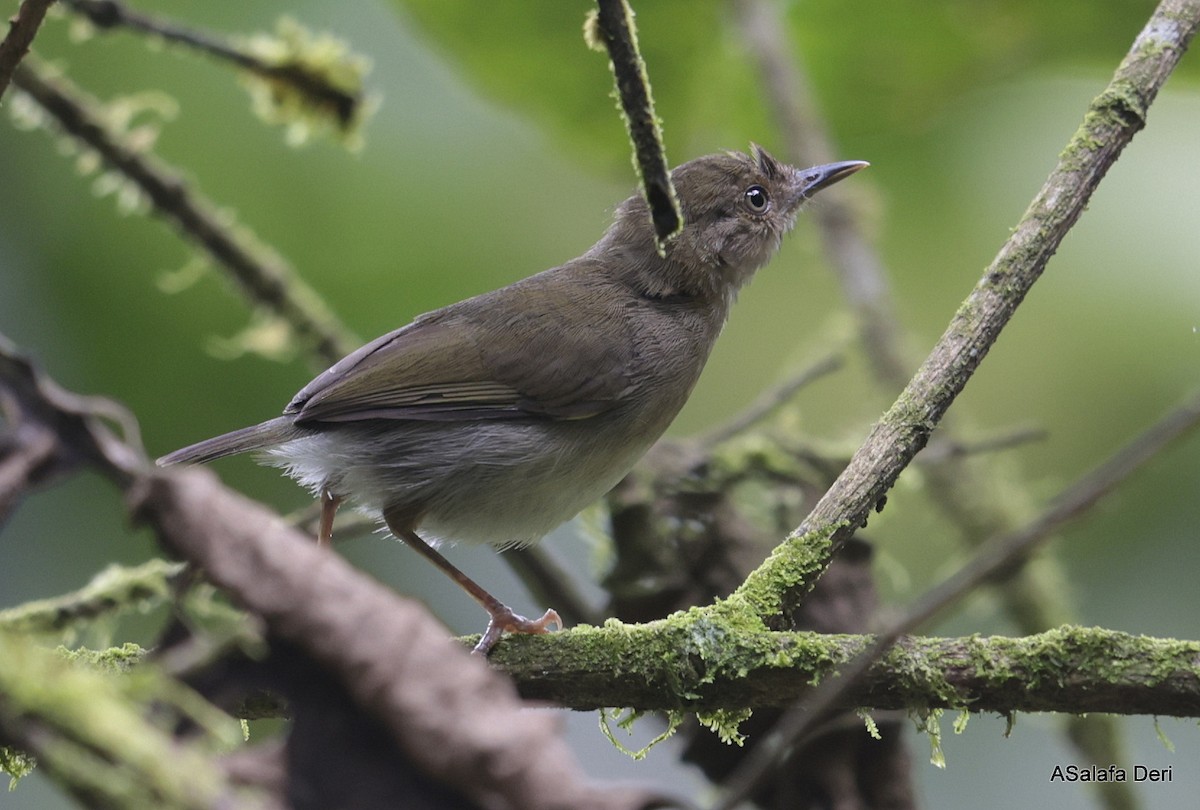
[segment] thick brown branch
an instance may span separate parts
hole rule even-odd
[[[193,468],[148,473],[130,492],[136,516],[153,526],[165,544],[199,566],[210,580],[266,623],[274,643],[297,649],[308,664],[333,677],[360,709],[380,724],[399,747],[425,773],[464,792],[480,806],[547,808],[569,806],[596,810],[643,807],[649,800],[637,791],[599,790],[584,783],[550,716],[523,711],[510,686],[482,663],[446,643],[447,633],[420,605],[402,598],[350,566],[342,558],[316,545],[260,505],[225,490],[208,470]],[[442,741],[430,747],[429,738]]]

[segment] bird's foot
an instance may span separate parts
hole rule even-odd
[[[505,605],[501,604],[489,612],[491,617],[486,630],[471,653],[486,657],[492,648],[505,632],[532,634],[548,633],[552,629],[561,630],[564,624],[556,610],[548,609],[539,619],[531,620],[515,613]]]

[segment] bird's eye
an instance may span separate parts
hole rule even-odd
[[[769,204],[769,197],[767,192],[761,185],[753,185],[746,190],[744,194],[745,203],[752,212],[761,213],[765,211]]]

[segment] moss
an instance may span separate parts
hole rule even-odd
[[[86,648],[69,649],[63,646],[57,647],[57,652],[70,662],[82,664],[111,673],[126,673],[146,656],[146,651],[135,643],[127,642],[121,646],[100,650],[93,650]]]
[[[15,789],[20,779],[31,773],[36,766],[36,760],[22,751],[6,746],[0,746],[0,772],[9,774],[10,780],[7,790],[11,791]]]
[[[723,743],[740,747],[744,745],[747,736],[740,732],[740,725],[751,717],[752,713],[751,709],[733,710],[718,709],[712,712],[696,714],[699,723],[717,735]]]
[[[97,617],[120,614],[132,610],[146,612],[168,601],[171,595],[171,581],[182,569],[182,564],[160,560],[152,560],[136,567],[108,566],[80,590],[56,598],[32,601],[0,612],[0,629],[23,633],[51,634],[64,632],[95,621]]]
[[[902,642],[890,650],[882,662],[896,674],[895,690],[906,696],[905,702],[912,706],[949,705],[957,708],[964,705],[963,698],[946,675],[960,665],[962,660],[950,650],[939,649],[933,645],[920,642],[906,643]]]
[[[713,609],[746,629],[760,631],[765,629],[764,621],[783,614],[785,597],[799,585],[813,581],[824,569],[832,553],[834,535],[847,525],[843,520],[800,535],[794,535],[775,548],[768,557],[729,598],[714,605]]]
[[[684,714],[680,712],[665,712],[667,728],[639,749],[631,749],[618,740],[612,729],[613,723],[628,734],[632,734],[634,723],[644,715],[644,713],[630,710],[622,717],[622,709],[611,710],[601,709],[598,713],[600,730],[614,748],[636,761],[644,759],[651,749],[674,735],[684,720]]]
[[[938,399],[937,393],[932,393],[921,395],[913,394],[909,389],[905,389],[884,415],[881,421],[886,424],[903,430],[906,437],[910,435],[914,429],[924,431],[932,430],[936,425],[936,420],[932,419],[929,413],[929,403]]]
[[[35,721],[39,730],[33,752],[47,772],[114,806],[194,807],[212,805],[222,785],[220,772],[203,752],[201,745],[212,741],[201,737],[194,746],[182,746],[145,718],[151,704],[161,708],[174,703],[163,698],[171,692],[149,668],[138,668],[136,678],[77,665],[76,661],[96,661],[108,666],[130,656],[132,650],[77,653],[73,662],[15,635],[0,632],[0,693],[6,697],[0,709],[0,726],[15,740],[24,741],[23,729]],[[114,768],[112,762],[123,762],[122,768]]]

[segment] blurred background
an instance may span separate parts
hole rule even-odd
[[[373,63],[366,85],[380,104],[356,153],[321,138],[299,149],[285,147],[283,130],[261,125],[228,69],[121,32],[77,41],[66,17],[48,20],[34,49],[102,99],[139,94],[161,128],[157,153],[284,256],[356,334],[367,340],[432,309],[578,256],[597,239],[636,182],[605,56],[585,48],[580,31],[589,2],[274,2],[217,4],[188,0],[144,0],[137,7],[229,35],[270,31],[282,14],[340,37]],[[840,188],[858,204],[886,262],[914,357],[922,358],[999,247],[1154,6],[1130,0],[887,3],[813,0],[787,5],[789,33],[842,159],[869,159],[872,168]],[[1124,154],[953,411],[967,438],[1036,425],[1048,436],[994,459],[1040,505],[1195,388],[1200,377],[1200,65],[1192,54],[1152,108],[1147,128]],[[250,311],[219,273],[197,269],[189,248],[160,220],[126,211],[56,138],[7,116],[0,131],[0,331],[32,354],[67,389],[115,397],[136,412],[151,455],[275,415],[315,370],[298,357],[245,351]],[[1081,623],[1160,637],[1200,638],[1200,436],[1166,452],[1055,543]],[[687,435],[726,421],[773,383],[844,343],[854,331],[811,224],[802,221],[776,260],[745,290],[699,386],[672,433]],[[640,36],[672,163],[754,141],[784,153],[727,4],[662,0],[638,4]],[[128,529],[120,501],[103,481],[85,475],[27,501],[0,538],[0,608],[76,589],[109,562],[133,564],[159,554],[150,536]],[[924,737],[912,738],[919,789],[928,807],[1095,806],[1086,787],[1049,783],[1052,765],[1079,761],[1049,717],[1021,715],[1007,740],[1002,718],[974,717],[960,737],[944,722],[946,769],[928,764]],[[919,493],[919,476],[909,471],[872,524],[880,587],[888,604],[905,605],[965,560],[953,533]],[[1200,729],[1192,722],[1122,719],[1131,766],[1173,767],[1173,783],[1135,788],[1143,808],[1178,808],[1200,792]],[[869,383],[865,363],[851,352],[847,369],[808,388],[799,399],[804,430],[850,452],[890,399]],[[427,603],[456,632],[479,631],[483,615],[392,540],[369,537],[343,544],[344,553],[379,579]],[[605,742],[592,715],[570,715],[571,735],[590,772],[702,791],[703,781],[679,766],[668,742],[635,764]],[[307,504],[305,492],[242,457],[216,466],[228,484],[285,512]],[[450,555],[518,609],[539,611],[488,549],[454,548]],[[991,598],[983,594],[930,632],[952,635],[1014,632]],[[37,773],[0,798],[0,807],[29,810],[70,806]],[[597,577],[595,547],[568,527],[549,543],[585,580]]]

